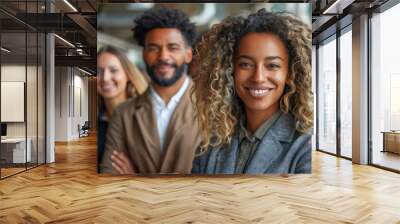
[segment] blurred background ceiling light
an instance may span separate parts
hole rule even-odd
[[[68,7],[72,9],[74,12],[78,12],[78,10],[69,2],[67,1],[69,0],[63,0],[66,5],[68,5]]]
[[[7,53],[10,53],[12,51],[4,47],[1,47],[1,49],[0,47],[1,51],[3,51]]]
[[[199,14],[195,15],[190,18],[192,22],[199,26],[205,25],[211,21],[215,15],[216,13],[216,7],[215,3],[205,3],[202,10]]]
[[[154,7],[154,3],[131,3],[127,4],[127,9],[133,11],[139,11],[148,10]]]

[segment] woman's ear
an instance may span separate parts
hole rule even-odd
[[[135,89],[133,84],[129,81],[128,81],[126,90],[127,92],[128,97],[135,97],[137,93],[136,89]]]
[[[286,77],[285,84],[285,91],[284,92],[290,91],[291,89],[290,81],[289,80],[290,74],[288,73]]]
[[[290,92],[290,87],[288,83],[285,83],[285,88],[284,93],[288,92],[289,90]]]

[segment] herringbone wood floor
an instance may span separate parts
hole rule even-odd
[[[40,167],[0,181],[0,223],[172,223],[374,223],[400,223],[400,175],[368,166],[352,165],[350,161],[336,158],[316,151],[313,155],[313,175],[240,177],[151,177],[101,176],[96,173],[96,147],[95,138],[91,137],[66,144],[56,144],[56,163]]]

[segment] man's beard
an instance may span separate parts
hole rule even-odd
[[[155,64],[157,65],[149,66],[146,62],[146,69],[148,74],[153,82],[160,86],[167,87],[171,86],[177,82],[187,70],[188,65],[183,63],[180,67],[176,64],[169,64],[162,62],[160,63]],[[160,77],[155,74],[155,70],[157,66],[161,66],[159,65],[169,65],[174,68],[175,71],[172,77],[167,79]]]

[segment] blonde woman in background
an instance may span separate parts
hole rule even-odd
[[[97,90],[100,97],[99,102],[98,131],[98,165],[102,159],[104,153],[106,133],[108,125],[108,121],[112,114],[115,108],[129,98],[141,94],[146,90],[148,83],[143,75],[134,64],[131,63],[124,53],[111,46],[105,46],[98,51],[97,58]]]

